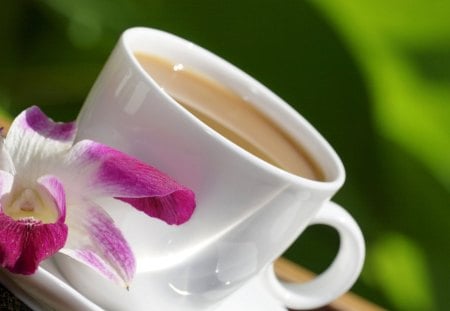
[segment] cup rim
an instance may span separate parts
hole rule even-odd
[[[157,29],[145,27],[133,27],[124,31],[120,37],[118,45],[122,48],[137,71],[154,87],[159,87],[157,83],[140,65],[134,54],[137,50],[132,48],[133,41],[147,44],[145,40],[133,40],[134,38],[143,36],[160,38],[172,44],[184,46],[187,50],[194,50],[198,57],[214,63],[216,65],[198,70],[199,73],[203,74],[219,83],[224,81],[213,74],[204,71],[216,68],[216,73],[221,72],[222,78],[229,78],[236,83],[244,81],[247,85],[251,85],[258,89],[271,105],[270,109],[282,113],[284,117],[289,116],[293,124],[302,129],[310,142],[301,141],[296,135],[291,135],[322,170],[325,176],[325,180],[315,180],[300,176],[273,165],[263,160],[235,144],[205,124],[173,99],[170,95],[163,91],[161,95],[177,109],[185,114],[199,126],[203,128],[213,135],[229,148],[240,155],[258,164],[258,166],[295,184],[308,185],[320,190],[329,191],[335,191],[341,187],[345,180],[345,170],[341,160],[335,151],[322,135],[296,110],[285,101],[257,80],[226,60],[212,52],[192,42],[171,33]],[[263,112],[268,118],[285,130],[288,128],[282,125],[269,114]],[[232,91],[237,92],[233,86],[227,85]],[[162,50],[170,49],[165,44]],[[197,66],[189,66],[197,71]],[[163,57],[170,60],[165,54]],[[223,72],[227,73],[225,77]]]

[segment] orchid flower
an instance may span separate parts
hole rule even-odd
[[[158,218],[170,224],[182,224],[190,218],[195,208],[194,193],[154,168],[113,148],[88,140],[83,140],[74,144],[76,129],[75,123],[57,123],[48,118],[38,107],[31,107],[21,113],[13,122],[6,138],[0,137],[0,265],[12,272],[28,275],[35,272],[40,262],[59,251],[89,266],[105,277],[127,287],[135,272],[135,259],[129,245],[106,211],[95,202],[98,198],[111,197],[124,202],[149,216]]]

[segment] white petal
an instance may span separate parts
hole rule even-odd
[[[135,258],[127,242],[119,230],[114,224],[112,219],[105,213],[101,207],[92,202],[86,202],[83,204],[69,207],[67,215],[67,224],[69,227],[69,234],[67,242],[61,252],[89,266],[103,276],[127,288],[134,275],[135,271]]]
[[[18,176],[26,176],[27,180],[34,180],[48,172],[47,168],[53,166],[56,157],[57,158],[71,147],[75,134],[76,128],[74,123],[57,123],[48,118],[38,107],[31,107],[21,113],[12,123],[5,141],[5,146],[14,164]]]
[[[11,173],[14,174],[15,170],[13,162],[10,155],[6,149],[5,145],[5,141],[3,137],[0,137],[0,170],[6,171]]]
[[[6,194],[10,193],[11,190],[13,185],[14,180],[14,176],[8,172],[0,170],[0,198],[1,198]]]

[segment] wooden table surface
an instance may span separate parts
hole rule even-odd
[[[353,293],[349,292],[337,299],[329,305],[315,310],[331,311],[335,310],[350,311],[380,311],[384,309],[369,301]],[[315,277],[315,274],[284,258],[279,258],[275,264],[275,271],[279,278],[288,282],[305,282]]]

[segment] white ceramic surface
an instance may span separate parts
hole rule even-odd
[[[67,284],[63,277],[61,277],[51,260],[48,260],[38,271],[34,276],[28,277],[22,277],[0,270],[0,283],[10,290],[11,292],[34,311],[62,310],[67,311],[104,311],[104,310],[81,295]],[[255,277],[246,284],[240,289],[231,295],[220,304],[215,311],[246,311],[250,310],[269,311],[287,311],[281,302],[270,295],[265,288],[260,277]],[[127,308],[122,311],[133,310],[132,308]],[[158,309],[154,308],[149,311]]]
[[[190,222],[178,227],[169,226],[158,220],[146,217],[121,203],[110,201],[108,210],[124,233],[137,257],[137,273],[129,292],[109,283],[85,267],[63,256],[55,258],[66,279],[81,293],[100,306],[109,310],[151,310],[157,306],[157,310],[207,310],[216,308],[219,303],[245,284],[285,251],[310,223],[322,222],[336,228],[341,236],[340,254],[329,270],[308,287],[286,287],[268,274],[265,282],[272,293],[285,303],[297,308],[313,308],[327,303],[349,289],[359,275],[364,257],[364,244],[360,230],[351,217],[341,208],[328,201],[344,182],[345,174],[341,161],[326,141],[309,123],[287,104],[265,87],[229,63],[190,42],[164,32],[143,28],[133,28],[124,33],[92,89],[78,118],[79,128],[77,139],[89,138],[115,147],[156,167],[195,191],[197,198],[197,208]],[[224,85],[246,99],[262,112],[268,115],[305,148],[321,167],[327,177],[325,182],[312,181],[289,173],[273,166],[241,149],[202,123],[165,93],[139,65],[132,54],[137,51],[151,53],[193,69]],[[325,292],[313,284],[327,285]]]

